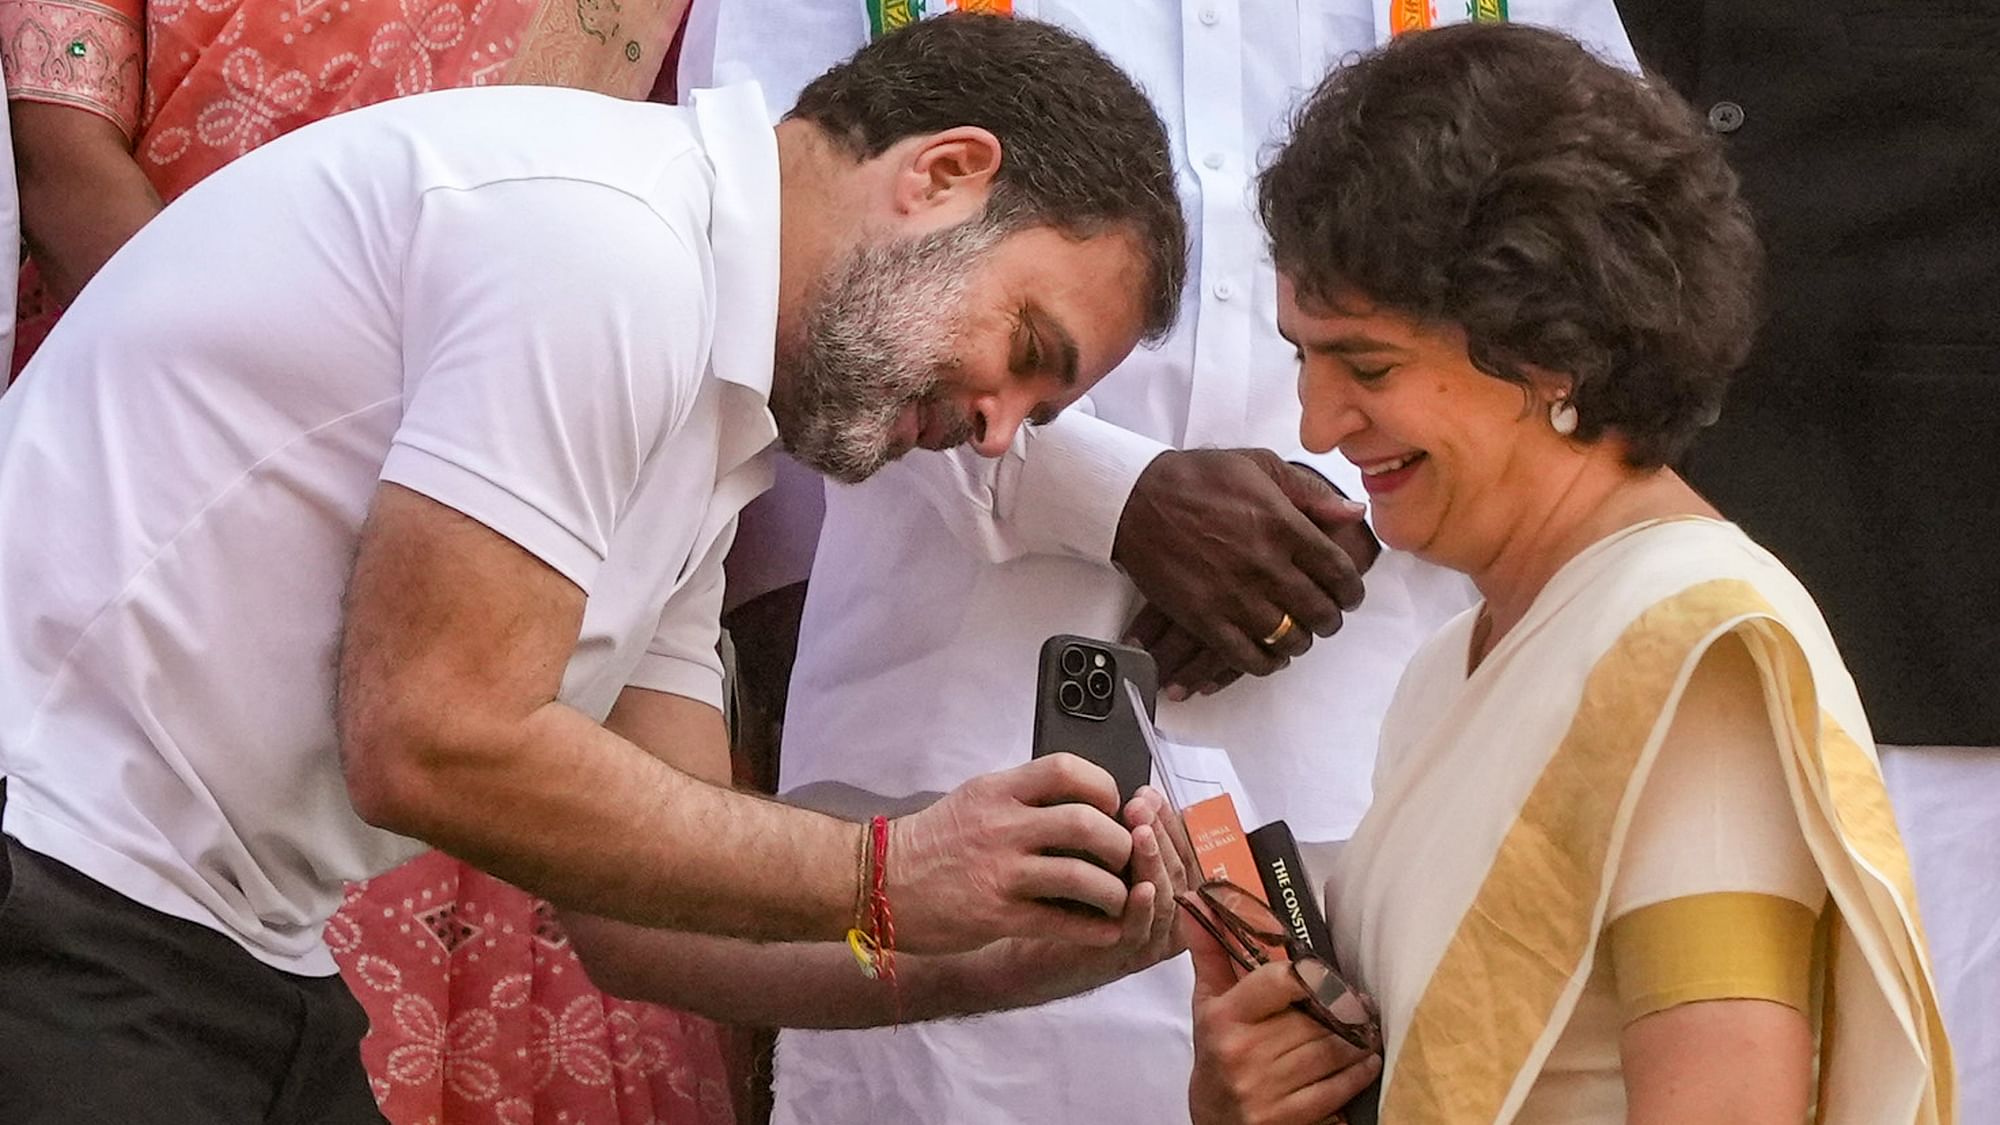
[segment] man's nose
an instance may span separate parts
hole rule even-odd
[[[973,435],[970,443],[981,456],[998,459],[1010,448],[1019,430],[1035,406],[1026,395],[995,394],[981,397],[973,403]]]

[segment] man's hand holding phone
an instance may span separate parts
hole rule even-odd
[[[1117,947],[1124,938],[1129,889],[1118,875],[1134,858],[1135,833],[1113,818],[1119,811],[1117,789],[1107,771],[1072,754],[1056,754],[1004,771],[972,779],[923,811],[891,821],[887,890],[893,909],[898,947],[913,952],[953,952],[973,949],[1006,937],[1038,937],[1098,948]],[[1092,910],[1068,910],[1055,900],[1083,903]]]

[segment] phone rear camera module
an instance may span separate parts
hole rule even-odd
[[[1064,710],[1074,713],[1081,712],[1085,701],[1084,687],[1075,680],[1063,682],[1058,691],[1058,701]]]
[[[1085,685],[1091,698],[1098,700],[1109,700],[1115,687],[1110,673],[1101,668],[1090,670],[1085,680]]]
[[[1117,664],[1112,652],[1088,643],[1071,643],[1061,648],[1057,660],[1056,703],[1063,714],[1090,721],[1102,721],[1110,716],[1117,687]]]

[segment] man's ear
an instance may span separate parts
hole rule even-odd
[[[962,211],[961,220],[983,210],[1002,160],[1001,142],[989,131],[975,126],[961,126],[909,140],[896,148],[904,149],[894,180],[895,206],[900,213],[911,214],[938,207],[948,207]]]

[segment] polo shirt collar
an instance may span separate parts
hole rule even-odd
[[[760,400],[768,401],[772,385],[779,281],[780,180],[776,140],[758,85],[747,82],[725,87],[695,91],[690,99],[704,147],[715,174],[709,233],[715,271],[715,303],[710,368],[716,377],[754,392]]]

